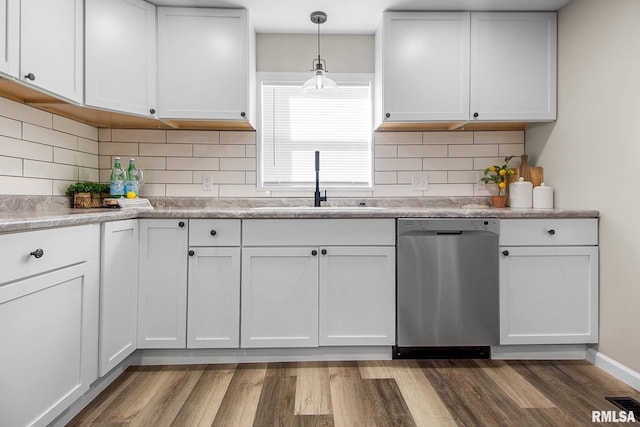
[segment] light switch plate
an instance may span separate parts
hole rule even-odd
[[[429,181],[429,176],[425,174],[413,174],[412,177],[412,190],[417,191],[428,191]]]
[[[211,175],[203,175],[202,180],[202,190],[205,191],[212,191],[212,186],[213,176]]]

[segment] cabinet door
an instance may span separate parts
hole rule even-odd
[[[136,349],[138,298],[138,220],[133,220],[119,221],[102,223],[101,279],[100,284],[100,354],[99,373],[102,377],[121,362]]]
[[[318,248],[307,247],[244,248],[242,252],[242,273],[241,342],[243,348],[268,347],[316,347],[318,343]]]
[[[393,345],[395,341],[395,251],[393,247],[328,247],[320,249],[320,280],[319,291],[320,295],[319,338],[321,346],[330,345]]]
[[[426,13],[404,12],[385,13],[383,25],[382,57],[383,71],[383,107],[384,121],[466,120],[469,116],[469,48],[470,18],[469,12]]]
[[[239,348],[240,309],[240,248],[211,248],[195,247],[191,249],[189,260],[187,348]]]
[[[140,228],[138,315],[138,348],[185,348],[186,342],[187,278],[187,240],[188,232],[186,219],[142,219],[139,224]]]
[[[152,116],[157,108],[156,94],[157,90],[156,65],[156,7],[142,0],[86,0],[85,7],[86,25],[85,44],[86,42],[85,73],[86,88],[85,105],[141,115]]]
[[[47,425],[85,392],[95,377],[86,370],[95,354],[92,341],[98,330],[90,328],[91,318],[98,313],[93,311],[91,305],[98,292],[97,273],[92,279],[86,262],[6,285],[0,286],[0,359],[0,424],[8,426]]]
[[[588,247],[501,247],[500,266],[500,344],[559,344],[596,343],[598,339],[598,248],[594,246]]]
[[[58,96],[77,103],[82,103],[83,99],[83,0],[21,0],[20,55],[20,78],[25,82]]]
[[[471,14],[471,115],[478,113],[478,120],[556,120],[556,99],[557,35],[556,12],[536,13],[531,12],[515,13],[498,12],[494,13],[478,13]]]
[[[174,119],[184,118],[191,119],[243,120],[248,117],[249,55],[249,35],[246,10],[224,9],[158,8],[159,114],[161,118]]]
[[[18,77],[19,65],[19,24],[20,20],[19,15],[19,0],[0,0],[0,72],[13,77]]]

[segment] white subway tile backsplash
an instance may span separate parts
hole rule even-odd
[[[448,153],[449,157],[484,157],[497,156],[499,152],[499,146],[494,144],[495,145],[452,145],[448,147]]]
[[[220,184],[219,187],[219,197],[238,197],[257,198],[270,197],[271,191],[258,191],[255,185],[232,185]]]
[[[100,182],[98,169],[90,168],[78,167],[78,181]],[[108,178],[102,182],[108,182]]]
[[[253,145],[245,145],[245,152],[246,152],[245,156],[247,157],[251,157],[256,158],[257,148],[255,144]]]
[[[97,140],[93,140],[84,138],[79,136],[78,141],[78,151],[84,152],[97,155],[99,154],[99,144]]]
[[[98,156],[73,150],[69,150],[61,148],[54,147],[54,162],[60,164],[72,165],[77,166],[81,166],[91,168],[98,169]]]
[[[113,163],[112,156],[108,155],[100,155],[99,158],[99,169],[111,169],[113,165]]]
[[[422,144],[422,132],[375,132],[375,144]]]
[[[224,157],[245,157],[245,145],[201,145],[193,145],[193,157],[199,158],[202,157],[215,157],[219,158]]]
[[[0,116],[14,119],[25,123],[29,123],[43,127],[52,128],[53,124],[53,114],[13,101],[9,99],[0,97]]]
[[[135,163],[137,168],[143,170],[151,169],[160,170],[167,170],[167,158],[163,157],[144,157],[136,156],[135,159]],[[112,164],[111,162],[109,168]]]
[[[422,170],[442,170],[446,171],[451,170],[470,170],[474,169],[474,158],[423,158],[422,161]]]
[[[212,185],[212,191],[203,191],[201,184],[166,184],[166,197],[218,197],[218,185]]]
[[[484,175],[482,171],[447,171],[447,183],[468,183],[475,184],[477,181],[477,177],[483,177]]]
[[[474,186],[473,184],[430,184],[428,191],[424,191],[424,196],[429,197],[465,196],[473,196]]]
[[[34,125],[27,123],[23,123],[23,139],[25,140],[53,146],[76,150],[78,149],[78,137],[74,135]]]
[[[389,144],[390,145],[377,145],[374,147],[375,157],[378,158],[398,158],[398,146]]]
[[[433,183],[447,183],[447,171],[399,171],[397,177],[398,184],[412,184],[414,175],[421,176],[427,176],[429,185]]]
[[[220,137],[220,144],[242,144],[247,145],[256,144],[256,132],[252,131],[227,131],[225,132],[221,132]]]
[[[98,139],[98,129],[95,127],[57,115],[53,115],[53,129],[87,139],[96,140]]]
[[[59,180],[78,180],[78,167],[76,166],[28,160],[24,160],[23,168],[24,168],[23,174],[25,177],[54,179]]]
[[[373,193],[373,197],[422,197],[424,192],[420,191],[413,190],[411,185],[406,185],[398,184],[396,185],[375,185]]]
[[[62,196],[66,194],[66,191],[69,186],[77,182],[78,181],[57,180],[53,180],[52,183],[52,195],[55,196]]]
[[[166,196],[166,184],[150,184],[145,182],[142,186],[140,190],[140,195],[144,197],[162,197]]]
[[[7,118],[0,116],[0,134],[9,137],[16,138],[20,139],[22,135],[22,122],[12,119]]]
[[[494,165],[501,166],[504,164],[504,157],[494,157],[492,158],[478,158],[474,159],[474,165],[473,170],[483,170],[489,167]],[[511,168],[516,168],[520,166],[520,157],[515,157],[509,162],[508,166]]]
[[[220,131],[209,131],[187,130],[167,130],[167,142],[172,143],[187,143],[210,144],[220,144]]]
[[[256,171],[256,158],[220,158],[220,170],[233,170]]]
[[[475,131],[474,134],[474,143],[477,144],[507,144],[507,143],[524,144],[524,131]]]
[[[149,170],[144,171],[144,177],[145,183],[166,183],[164,184],[173,183],[193,183],[193,175],[192,171],[167,171]]]
[[[168,170],[191,170],[195,171],[199,170],[204,171],[215,171],[220,169],[220,159],[216,158],[173,157],[175,158],[168,157],[170,158],[166,158],[167,163],[166,168]]]
[[[53,147],[41,144],[0,136],[0,153],[5,156],[45,161],[53,161]]]
[[[22,176],[23,170],[22,166],[23,164],[23,160],[19,158],[10,157],[6,157],[0,156],[0,175],[17,176]]]
[[[447,145],[398,145],[398,158],[413,157],[447,157]]]
[[[132,143],[101,142],[99,145],[99,154],[103,156],[105,155],[116,156],[121,157],[121,160],[127,156],[138,156],[138,144]]]
[[[202,183],[203,180],[203,176],[212,176],[213,180],[212,181],[213,184],[245,184],[245,171],[193,171],[193,183]]]
[[[108,128],[101,128],[99,129],[98,130],[98,141],[103,142],[111,142],[112,129]]]
[[[422,158],[400,158],[398,159],[375,159],[375,171],[390,171],[413,170],[418,170],[422,169]]]
[[[192,145],[188,144],[172,144],[166,143],[162,144],[144,143],[139,144],[139,156],[155,156],[178,157],[188,157],[192,156]]]
[[[503,157],[510,156],[521,156],[524,152],[524,144],[499,144],[499,156]]]
[[[389,172],[375,172],[374,181],[374,185],[383,184],[398,184],[398,172],[391,171]]]
[[[163,130],[137,129],[111,129],[111,141],[116,142],[134,142],[157,143],[163,143],[167,142],[167,131]]]
[[[246,171],[245,174],[245,183],[248,184],[257,184],[257,173],[254,171]]]
[[[423,144],[473,144],[473,132],[464,132],[456,131],[452,132],[446,131],[447,132],[423,132],[422,136]]]
[[[52,180],[46,179],[41,179],[6,176],[0,176],[0,194],[7,195],[39,195],[48,196],[52,195]]]

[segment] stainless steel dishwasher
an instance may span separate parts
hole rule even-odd
[[[498,242],[499,222],[495,219],[418,219],[400,218],[397,227],[397,340],[393,356],[397,358],[416,357],[489,357],[490,347],[499,343],[498,281]]]

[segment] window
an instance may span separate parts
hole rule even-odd
[[[370,75],[353,75],[341,78],[332,75],[338,84],[337,92],[303,95],[299,89],[310,74],[296,75],[278,73],[262,79],[259,89],[260,120],[259,145],[259,186],[271,190],[284,189],[307,188],[315,186],[315,151],[320,151],[320,181],[323,188],[367,189],[372,187],[372,92]]]

